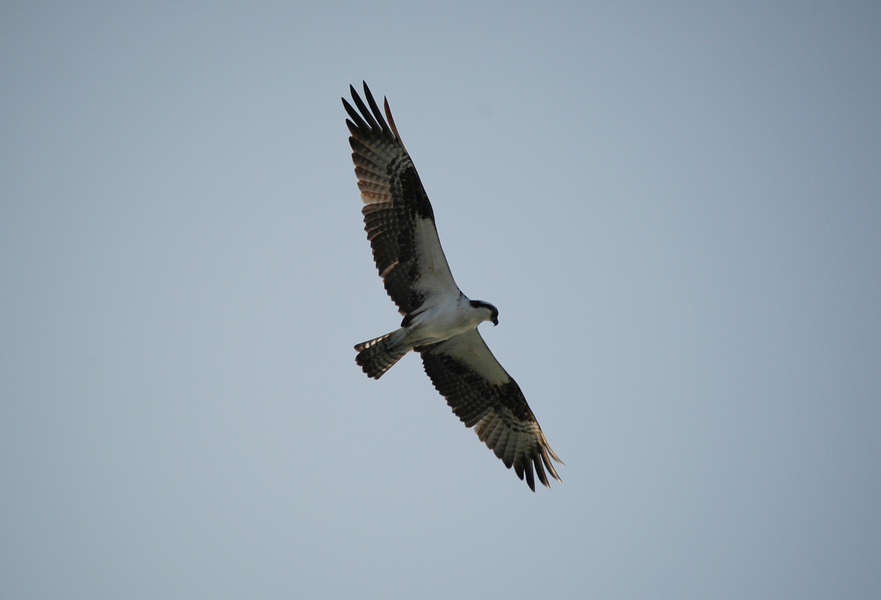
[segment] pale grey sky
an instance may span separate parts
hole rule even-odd
[[[881,7],[876,3],[511,3],[247,3],[6,3],[0,9],[0,598],[453,598],[778,599],[877,598],[881,585]],[[422,372],[418,357],[407,357],[377,383],[359,372],[352,345],[394,329],[400,319],[375,273],[362,223],[340,97],[363,79],[388,102],[430,197],[447,257],[462,291],[499,307],[501,326],[481,328],[491,349],[523,389],[563,467],[561,482],[533,494],[460,424]]]

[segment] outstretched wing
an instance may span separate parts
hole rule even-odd
[[[459,293],[442,250],[435,225],[432,207],[413,164],[400,139],[386,99],[384,106],[387,123],[365,82],[364,91],[369,109],[351,85],[350,89],[357,111],[343,98],[343,104],[351,119],[346,121],[351,134],[349,141],[353,151],[352,156],[364,206],[362,211],[375,262],[387,292],[403,314],[411,313],[439,295]]]
[[[545,469],[557,480],[561,481],[554,468],[551,459],[563,464],[550,447],[520,388],[494,357],[477,330],[473,329],[436,344],[416,348],[421,354],[425,370],[436,388],[446,399],[453,411],[467,427],[474,427],[479,439],[485,443],[508,468],[513,467],[521,481],[525,476],[530,489],[535,490],[533,466],[541,483],[550,488]]]

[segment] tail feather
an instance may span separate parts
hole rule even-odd
[[[392,332],[383,336],[358,344],[354,347],[359,353],[356,357],[356,362],[369,377],[378,379],[408,352],[409,348],[389,349],[389,338],[398,332]]]

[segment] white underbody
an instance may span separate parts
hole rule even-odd
[[[488,310],[483,307],[472,307],[469,299],[461,292],[456,296],[451,294],[443,296],[439,302],[423,309],[414,316],[408,326],[400,329],[393,334],[389,340],[389,348],[395,350],[406,348],[408,350],[417,346],[439,342],[460,334],[471,329],[475,329],[481,322],[488,321],[491,317]]]

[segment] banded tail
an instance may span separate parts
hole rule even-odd
[[[355,345],[354,349],[360,353],[356,357],[356,362],[369,377],[378,379],[410,350],[408,348],[389,350],[389,338],[399,332],[395,331],[380,337]]]

